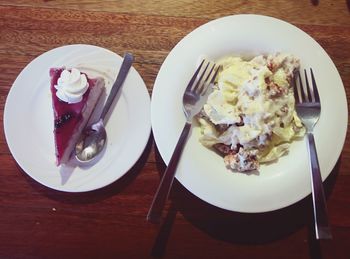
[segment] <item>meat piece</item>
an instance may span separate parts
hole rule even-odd
[[[231,125],[229,124],[217,124],[219,125],[215,125],[215,129],[221,134],[227,130]]]
[[[225,156],[229,154],[235,154],[236,152],[234,149],[233,151],[229,145],[226,145],[222,143],[218,143],[213,145],[213,148],[217,151],[223,156]]]
[[[269,92],[268,93],[271,98],[276,98],[288,93],[288,89],[284,87],[282,87],[275,83],[271,81],[268,85],[267,88]]]
[[[256,170],[259,168],[259,164],[257,156],[257,150],[251,150],[247,151],[242,148],[240,148],[239,152],[235,154],[228,154],[228,155],[224,157],[224,161],[227,167],[229,167],[234,170],[241,171],[247,171]]]

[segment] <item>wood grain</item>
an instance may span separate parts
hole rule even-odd
[[[272,2],[268,1],[251,0],[229,1],[231,0],[217,1],[211,1],[207,0],[203,1],[179,0],[165,1],[132,0],[126,1],[101,1],[82,0],[78,2],[70,0],[50,1],[45,1],[35,0],[29,2],[25,0],[1,0],[0,4],[15,6],[31,6],[67,10],[86,10],[103,12],[124,13],[143,15],[149,16],[150,15],[193,18],[203,18],[211,19],[234,14],[247,13],[252,13],[261,14],[283,19],[293,23],[294,22],[312,24],[337,24],[347,24],[349,27],[348,11],[346,1],[340,1],[336,3],[331,0],[326,0],[322,1],[316,6],[309,1],[299,1],[277,0]]]
[[[172,191],[163,224],[153,225],[147,222],[145,217],[165,166],[151,137],[143,155],[134,167],[119,180],[104,188],[92,192],[72,194],[51,190],[39,184],[26,175],[12,157],[4,135],[3,117],[6,98],[12,84],[20,72],[29,62],[42,53],[58,46],[80,43],[97,45],[121,54],[127,50],[135,54],[135,67],[143,78],[151,95],[156,76],[165,58],[178,41],[194,29],[210,20],[227,15],[243,13],[255,13],[273,16],[293,23],[317,40],[333,60],[344,83],[347,99],[350,100],[350,14],[346,1],[321,1],[316,5],[309,1],[289,1],[285,0],[269,1],[197,1],[181,0],[152,1],[140,0],[118,1],[72,0],[50,1],[0,0],[0,210],[0,258],[204,258],[349,258],[348,247],[350,243],[350,139],[348,134],[339,162],[325,183],[329,213],[334,240],[330,242],[318,242],[314,239],[311,201],[309,197],[289,207],[269,213],[245,214],[226,211],[212,206],[198,199],[176,181]]]

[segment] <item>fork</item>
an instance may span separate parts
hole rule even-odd
[[[316,239],[332,239],[332,237],[328,220],[326,203],[321,174],[318,160],[313,131],[315,125],[319,119],[321,111],[321,106],[320,99],[314,75],[311,67],[310,70],[312,85],[309,82],[306,70],[304,68],[304,74],[306,85],[303,85],[299,71],[296,72],[296,76],[294,79],[294,93],[296,105],[296,111],[301,120],[306,128],[306,132],[308,151],[310,159],[311,181],[314,220]],[[296,77],[299,77],[299,84],[297,84]]]
[[[176,171],[177,165],[181,156],[183,148],[188,136],[194,116],[200,112],[207,99],[210,87],[214,81],[219,70],[219,67],[215,63],[203,60],[192,77],[187,86],[183,96],[183,110],[186,118],[186,122],[175,148],[167,168],[158,187],[147,216],[147,220],[153,223],[158,223],[160,219],[173,182]]]

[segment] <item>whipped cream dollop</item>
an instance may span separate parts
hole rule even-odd
[[[56,96],[61,100],[68,103],[77,103],[81,101],[84,94],[87,90],[89,86],[86,75],[82,73],[76,68],[72,68],[71,71],[67,70],[62,71],[61,75],[57,82],[57,85],[55,85],[56,90]]]

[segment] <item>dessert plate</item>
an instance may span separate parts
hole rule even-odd
[[[105,79],[106,95],[108,94],[114,81],[122,62],[122,57],[106,49],[90,45],[68,45],[51,50],[37,57],[24,68],[15,81],[9,93],[5,104],[4,117],[4,126],[6,139],[12,155],[23,170],[31,177],[40,183],[53,189],[70,192],[80,192],[93,190],[106,186],[123,176],[135,163],[142,153],[148,141],[151,129],[150,116],[150,97],[146,87],[141,77],[132,66],[124,83],[120,96],[109,116],[106,126],[108,138],[105,150],[97,162],[81,167],[73,157],[67,166],[55,167],[55,152],[53,130],[53,115],[50,92],[49,68],[65,66],[69,68],[75,67],[84,72],[88,73],[90,77],[100,76]],[[106,99],[104,95],[96,108],[93,117],[97,117]]]
[[[323,48],[310,36],[298,28],[286,22],[270,17],[255,15],[234,15],[212,21],[199,27],[183,38],[168,55],[163,64],[156,79],[152,95],[151,114],[153,133],[157,146],[164,161],[168,163],[185,121],[185,117],[182,110],[182,96],[186,86],[202,57],[206,56],[213,60],[229,55],[237,55],[246,57],[275,52],[285,52],[293,54],[301,59],[301,69],[312,67],[315,74],[321,98],[322,108],[321,117],[314,131],[323,181],[328,176],[335,165],[343,147],[347,128],[347,103],[344,88],[338,72],[332,61]],[[292,143],[289,153],[273,163],[262,165],[257,174],[249,174],[233,172],[225,167],[222,157],[201,145],[198,140],[199,136],[199,127],[194,127],[186,145],[177,170],[176,178],[192,193],[208,203],[227,210],[250,213],[271,211],[285,207],[298,201],[311,193],[309,168],[306,144],[304,140],[296,141]]]

